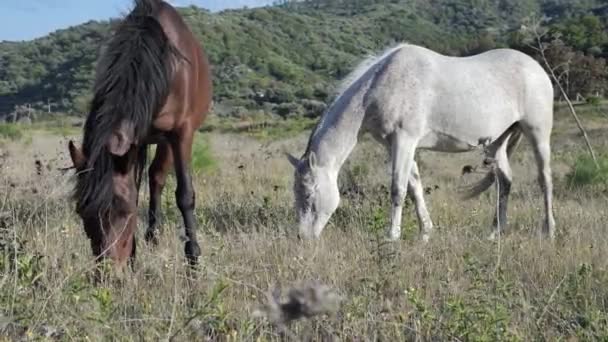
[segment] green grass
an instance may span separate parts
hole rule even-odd
[[[18,140],[23,137],[23,130],[22,126],[18,124],[6,123],[0,123],[0,138],[2,138],[10,140]]]
[[[195,139],[192,150],[192,158],[191,165],[193,172],[198,173],[204,172],[208,172],[214,170],[216,166],[216,161],[212,151],[210,147],[209,139],[203,134],[196,134]]]
[[[295,118],[290,119],[268,122],[257,125],[246,130],[247,133],[256,138],[264,140],[272,140],[283,139],[297,135],[306,130],[311,130],[319,119]]]
[[[57,124],[47,124],[43,125],[36,126],[40,129],[47,132],[55,135],[64,137],[69,136],[73,136],[77,135],[82,132],[80,127],[74,127],[69,125]]]
[[[599,156],[597,160],[597,165],[589,155],[581,155],[576,160],[570,172],[566,175],[567,181],[570,185],[576,186],[595,185],[600,184],[604,185],[608,184],[608,156],[604,155]]]
[[[214,117],[210,118],[200,129],[201,132],[210,132],[240,134],[248,136],[264,141],[271,141],[288,138],[313,128],[316,124],[319,118],[292,117],[287,119],[283,119],[268,115],[250,115],[245,119],[241,120],[237,119]]]
[[[38,133],[42,133],[65,137],[77,135],[80,131],[80,128],[72,126],[69,122],[60,117],[54,119],[35,122],[32,124],[25,125],[17,123],[0,123],[0,139],[15,141],[19,141],[23,143],[27,146],[32,142],[34,136]]]

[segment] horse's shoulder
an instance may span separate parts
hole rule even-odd
[[[437,61],[442,58],[442,55],[434,51],[424,47],[415,45],[406,45],[398,51],[393,57],[393,61],[403,66],[407,65],[411,67],[414,66],[421,68],[425,66],[429,66],[433,64]]]

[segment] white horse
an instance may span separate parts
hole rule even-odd
[[[468,198],[476,196],[490,187],[499,178],[499,211],[494,220],[492,237],[506,225],[507,203],[512,177],[508,158],[524,134],[529,140],[534,150],[539,173],[538,181],[543,192],[545,213],[543,233],[553,239],[555,228],[552,203],[552,180],[550,164],[550,138],[553,122],[553,86],[547,74],[535,60],[520,52],[509,49],[497,49],[469,57],[448,57],[418,46],[402,44],[388,50],[380,56],[367,59],[346,79],[337,97],[312,132],[304,155],[300,159],[287,155],[295,168],[294,195],[299,224],[299,236],[303,238],[318,238],[340,201],[337,179],[339,171],[356,144],[360,133],[369,132],[390,151],[392,163],[392,178],[391,193],[392,201],[391,224],[387,232],[388,240],[400,239],[403,202],[408,190],[415,204],[422,240],[427,241],[434,227],[425,203],[418,168],[414,158],[416,148],[453,153],[470,151],[480,147],[485,148],[487,158],[494,161],[495,172],[490,172],[466,194]]]

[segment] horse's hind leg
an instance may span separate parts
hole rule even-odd
[[[403,204],[404,199],[407,194],[408,182],[414,162],[414,156],[416,145],[416,140],[412,138],[403,132],[396,132],[392,134],[391,145],[392,173],[391,196],[392,203],[391,220],[391,225],[387,234],[389,240],[398,240],[401,235],[401,227]]]
[[[167,142],[162,142],[157,145],[155,156],[149,169],[149,177],[150,199],[148,214],[149,221],[148,228],[145,234],[145,239],[147,242],[151,242],[155,245],[158,244],[158,224],[161,213],[161,198],[163,189],[165,185],[167,176],[172,166],[173,160],[171,148]]]
[[[508,138],[499,148],[496,152],[495,156],[498,191],[497,195],[498,199],[498,207],[494,218],[493,225],[494,232],[490,238],[493,238],[507,227],[507,218],[508,198],[510,194],[512,181],[512,173],[509,162],[507,152]]]
[[[132,271],[135,271],[136,267],[136,262],[137,252],[136,254],[137,245],[135,237],[135,235],[132,240],[132,247],[131,254],[129,260],[129,264],[131,268]]]
[[[433,224],[425,203],[423,196],[423,189],[417,164],[414,160],[412,167],[408,184],[408,191],[414,202],[422,240],[426,243],[428,241],[433,228]]]
[[[539,129],[530,129],[526,132],[532,144],[537,163],[538,171],[538,181],[544,197],[545,216],[543,230],[543,234],[551,239],[554,238],[555,230],[555,222],[553,212],[553,207],[552,203],[553,199],[553,194],[552,173],[550,165],[551,152],[550,147],[550,131]]]
[[[178,208],[182,214],[185,226],[185,232],[188,240],[185,244],[185,254],[191,265],[197,264],[201,251],[196,236],[196,221],[194,213],[195,205],[195,192],[193,187],[190,166],[193,138],[194,140],[194,131],[189,128],[180,130],[179,134],[172,137],[171,141],[175,165],[175,172],[177,180],[176,199]]]

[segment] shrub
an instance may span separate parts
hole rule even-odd
[[[197,173],[210,171],[214,169],[216,165],[216,161],[212,153],[208,139],[202,135],[197,134],[193,147],[192,158],[191,165],[193,172]]]
[[[284,60],[277,58],[273,58],[268,62],[269,73],[276,78],[281,81],[290,80],[294,80],[300,77],[298,71],[294,65]]]
[[[593,160],[590,156],[585,155],[583,156],[579,156],[572,168],[571,172],[566,175],[569,184],[575,186],[579,186],[595,184],[608,184],[608,156],[602,156],[598,157],[598,161],[599,167],[596,166]]]
[[[302,112],[302,107],[295,103],[280,103],[276,108],[276,113],[282,117],[288,117],[299,116]]]
[[[600,105],[602,100],[601,97],[595,96],[591,96],[586,99],[586,101],[587,103],[593,106],[598,106]]]
[[[3,138],[12,140],[16,140],[20,139],[23,135],[21,127],[15,124],[3,123],[5,124],[0,124],[0,138]]]
[[[305,99],[301,101],[302,106],[305,108],[305,116],[313,118],[321,116],[327,108],[327,106],[324,102],[320,101]]]

